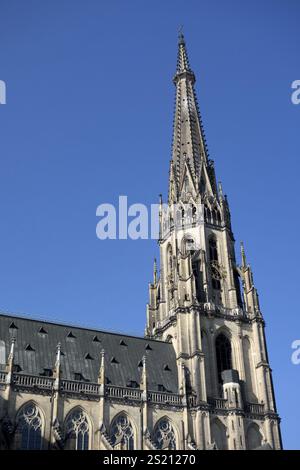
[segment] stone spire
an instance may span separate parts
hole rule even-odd
[[[175,111],[174,114],[173,133],[172,156],[170,172],[170,176],[169,199],[178,200],[186,173],[192,178],[194,186],[198,189],[200,185],[201,171],[201,165],[207,165],[207,149],[195,92],[194,88],[195,76],[190,66],[185,41],[183,34],[180,31],[178,43],[177,69],[173,81],[176,87]]]

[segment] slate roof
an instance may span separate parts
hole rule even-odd
[[[109,384],[124,387],[128,386],[130,381],[140,383],[142,368],[142,358],[146,354],[147,365],[148,385],[149,390],[160,390],[162,385],[165,390],[174,393],[178,393],[178,381],[176,359],[174,348],[170,343],[122,334],[84,328],[25,318],[19,316],[0,314],[0,345],[4,339],[6,352],[6,361],[8,356],[12,337],[16,337],[15,350],[15,363],[21,368],[20,373],[36,375],[42,375],[45,369],[50,369],[54,367],[57,344],[61,343],[62,358],[61,356],[62,379],[75,380],[75,374],[81,374],[84,380],[96,383],[98,378],[101,350],[105,349],[105,375]],[[5,365],[1,365],[2,370]]]

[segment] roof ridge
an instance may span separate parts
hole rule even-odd
[[[27,313],[18,313],[0,309],[0,316],[4,316],[12,318],[17,318],[30,321],[46,323],[59,326],[71,327],[83,330],[87,330],[92,331],[98,333],[104,333],[121,336],[139,339],[147,341],[160,342],[158,343],[169,344],[169,342],[155,339],[143,336],[139,336],[135,334],[126,333],[114,330],[102,329],[98,329],[94,327],[74,322],[69,323],[62,320],[57,319],[53,318],[49,318],[42,316],[33,316]]]

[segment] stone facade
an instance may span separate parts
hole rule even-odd
[[[177,69],[174,79],[176,94],[172,159],[170,167],[168,203],[160,202],[160,274],[155,261],[152,284],[148,287],[150,299],[147,308],[147,324],[144,339],[4,315],[0,316],[0,360],[2,367],[0,374],[0,448],[115,449],[281,449],[280,430],[264,333],[265,326],[250,266],[247,262],[243,244],[241,248],[241,266],[236,263],[229,205],[221,184],[217,185],[213,162],[209,159],[194,88],[195,76],[190,67],[183,34],[179,36]]]

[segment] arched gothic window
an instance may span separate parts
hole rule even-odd
[[[212,210],[212,215],[213,223],[216,224],[217,224],[217,212],[216,210]]]
[[[221,374],[224,370],[232,369],[232,355],[231,344],[228,338],[222,333],[217,336],[216,341],[216,355],[217,361],[218,379],[220,384],[222,383],[222,379]]]
[[[212,275],[212,285],[213,289],[217,290],[221,290],[221,275],[218,266],[218,255],[217,242],[215,237],[211,236],[209,239],[209,253],[210,263]]]
[[[217,244],[216,240],[214,236],[212,236],[209,240],[209,247],[210,261],[218,261],[218,255]]]
[[[205,207],[205,221],[209,223],[211,223],[211,213],[210,209],[206,206]]]
[[[41,414],[37,406],[33,403],[29,403],[23,407],[18,415],[17,420],[17,425],[15,437],[15,445],[16,449],[25,450],[40,450],[42,446],[42,419]]]
[[[181,222],[182,228],[185,224],[185,211],[183,207],[181,210]]]
[[[192,262],[192,269],[195,281],[196,292],[196,296],[199,302],[201,302],[205,301],[205,294],[203,286],[203,273],[201,270],[201,263],[199,259],[193,259]]]
[[[156,425],[154,431],[154,441],[158,449],[175,450],[176,448],[176,439],[174,430],[170,421],[168,418],[161,418]]]
[[[172,274],[173,270],[173,254],[171,244],[168,248],[168,266],[169,274]]]
[[[254,450],[258,448],[262,445],[263,437],[260,431],[259,427],[256,423],[252,423],[247,430],[246,437],[246,444],[247,450]]]
[[[226,433],[226,426],[217,418],[212,422],[211,427],[211,438],[214,443],[217,450],[227,450],[228,446],[228,443]]]
[[[192,223],[192,207],[193,207],[191,203],[190,202],[187,206],[186,213],[186,224],[189,225]]]
[[[210,345],[207,333],[203,330],[201,330],[201,334],[202,350],[204,354],[205,359],[204,363],[205,367],[205,378],[207,394],[209,396],[213,396],[212,376],[212,372],[211,367],[209,363],[210,351]]]
[[[110,437],[113,447],[117,447],[123,450],[134,450],[134,435],[133,428],[130,421],[126,415],[122,413],[115,418],[111,426],[111,430]]]
[[[197,220],[197,209],[193,204],[192,209],[192,223],[195,224]]]
[[[68,417],[65,425],[66,449],[69,450],[89,450],[89,441],[90,429],[88,420],[86,415],[81,408],[77,408],[71,412]]]

